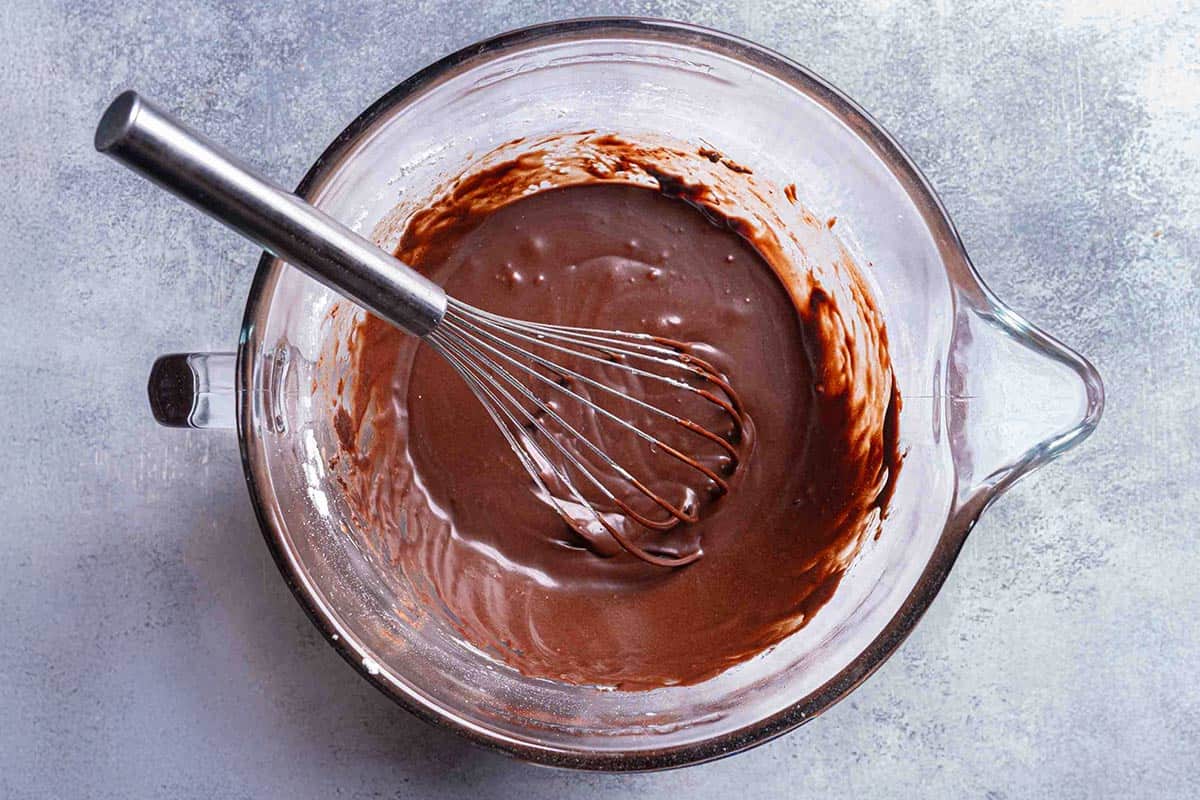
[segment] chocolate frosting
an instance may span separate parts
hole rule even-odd
[[[736,387],[746,417],[728,493],[701,496],[698,521],[663,532],[635,530],[638,540],[671,554],[703,553],[695,563],[674,570],[647,564],[616,545],[607,534],[580,535],[531,491],[531,480],[466,384],[433,349],[365,313],[354,325],[349,343],[350,377],[333,412],[340,448],[334,466],[359,536],[409,579],[427,609],[471,644],[530,676],[635,690],[699,682],[759,653],[801,627],[828,601],[866,538],[878,534],[900,463],[897,421],[900,401],[889,362],[885,327],[863,274],[830,229],[797,204],[795,186],[780,192],[716,150],[586,133],[509,143],[486,157],[420,209],[400,208],[377,232],[399,257],[444,285],[451,296],[489,311],[542,322],[645,332],[689,343]],[[632,439],[601,433],[616,459],[641,463],[643,448]],[[655,466],[668,488],[680,477]]]

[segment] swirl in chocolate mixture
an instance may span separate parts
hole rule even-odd
[[[368,315],[356,322],[349,341],[352,380],[334,413],[340,442],[337,472],[361,536],[424,594],[425,606],[465,640],[530,676],[635,690],[702,681],[760,652],[802,626],[828,601],[866,538],[877,534],[899,466],[896,419],[899,407],[883,323],[861,272],[827,226],[795,204],[795,191],[779,192],[715,151],[582,134],[502,147],[416,213],[400,212],[390,222],[401,234],[396,255],[443,284],[450,295],[491,312],[558,324],[638,331],[701,344],[703,357],[733,381],[749,421],[729,494],[705,500],[698,521],[657,534],[655,546],[672,553],[703,552],[703,558],[681,569],[663,569],[638,560],[601,534],[583,538],[531,492],[531,481],[487,414],[458,375],[430,348]]]

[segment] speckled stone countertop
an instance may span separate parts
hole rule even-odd
[[[275,0],[96,0],[86,3],[9,0],[0,11],[0,323],[0,405],[8,444],[0,468],[0,636],[0,797],[389,797],[656,798],[937,796],[1003,798],[1194,797],[1200,794],[1200,536],[1200,26],[1200,13],[1186,3],[1064,2],[806,2],[685,3],[331,2],[293,5]],[[92,153],[91,134],[100,111],[118,89],[132,86],[178,110],[271,174],[294,183],[331,138],[368,103],[419,67],[479,38],[535,21],[612,12],[681,18],[750,37],[808,65],[860,102],[897,136],[939,190],[986,280],[1012,306],[1094,360],[1108,384],[1108,410],[1095,436],[1018,486],[983,517],[930,613],[893,659],[845,702],[797,732],[736,758],[677,772],[623,777],[540,770],[488,753],[424,725],[384,700],[324,644],[283,585],[257,532],[233,436],[157,429],[144,402],[147,367],[161,351],[232,347],[256,259],[255,249]]]

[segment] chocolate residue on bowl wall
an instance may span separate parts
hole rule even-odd
[[[364,547],[374,548],[415,587],[428,611],[470,643],[528,675],[575,683],[642,689],[699,682],[756,655],[806,624],[829,599],[866,539],[879,533],[901,461],[898,448],[899,394],[893,378],[884,323],[864,276],[826,223],[799,206],[792,184],[783,193],[716,149],[588,132],[508,143],[482,159],[421,207],[397,209],[375,232],[405,261],[445,285],[451,295],[490,311],[560,324],[637,330],[710,345],[704,356],[730,376],[753,423],[754,441],[731,495],[708,507],[699,522],[669,531],[667,546],[703,547],[704,558],[676,571],[649,566],[599,538],[585,541],[531,494],[529,479],[465,384],[427,347],[366,313],[357,318],[348,342],[351,380],[330,412],[340,445],[335,470]]]

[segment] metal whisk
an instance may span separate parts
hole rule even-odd
[[[97,125],[95,147],[221,221],[285,261],[427,343],[459,373],[486,410],[534,482],[537,495],[585,538],[606,531],[621,547],[647,563],[677,567],[699,558],[700,552],[672,553],[645,541],[638,528],[660,532],[696,521],[701,497],[725,494],[737,465],[744,417],[737,395],[724,377],[689,344],[646,334],[538,323],[497,315],[448,297],[440,287],[295,195],[258,176],[217,147],[130,91],[115,98]],[[636,455],[639,465],[624,463],[611,455],[614,450]]]

